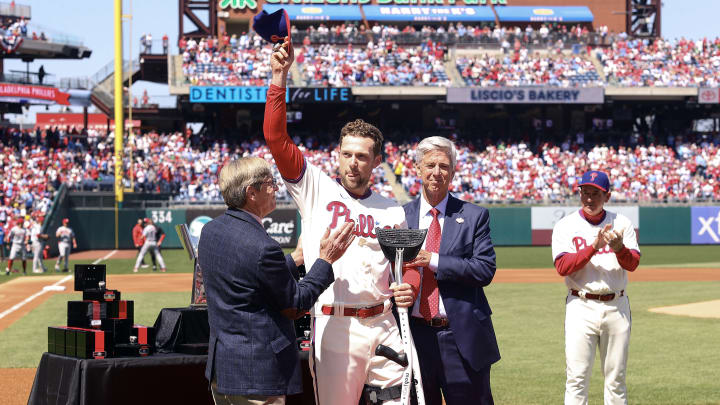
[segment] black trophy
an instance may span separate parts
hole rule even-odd
[[[402,282],[402,263],[414,260],[421,249],[427,233],[427,229],[384,229],[376,228],[376,234],[382,250],[386,258],[394,263],[394,277],[398,285]],[[397,307],[403,344],[407,365],[403,374],[401,396],[401,404],[405,405],[410,404],[411,390],[411,381],[415,382],[415,388],[418,405],[424,405],[424,395],[418,361],[413,339],[410,331],[408,311],[408,307]]]

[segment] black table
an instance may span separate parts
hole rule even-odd
[[[214,403],[204,374],[207,360],[206,355],[158,354],[146,357],[99,359],[81,359],[44,353],[38,366],[29,399],[27,405],[92,405],[131,404],[135,405],[188,404],[198,405]],[[287,397],[287,405],[314,405],[314,398],[312,381],[307,361],[307,352],[301,352],[302,374],[304,393]]]
[[[29,399],[27,405],[56,405],[135,404],[214,404],[204,375],[207,356],[176,354],[158,354],[146,357],[98,359],[80,359],[44,353],[38,366]]]

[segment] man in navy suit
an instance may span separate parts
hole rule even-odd
[[[198,245],[199,263],[203,273],[207,297],[210,333],[206,378],[211,382],[211,390],[216,404],[285,404],[285,396],[302,392],[299,356],[293,320],[310,308],[319,295],[335,280],[331,264],[339,259],[354,239],[352,222],[348,222],[330,237],[328,229],[321,241],[319,258],[301,281],[297,282],[297,265],[302,264],[302,258],[293,259],[290,255],[284,256],[280,245],[267,234],[261,220],[275,209],[275,194],[277,186],[268,163],[260,158],[249,157],[229,162],[219,174],[219,186],[228,210],[203,227]]]
[[[454,144],[446,138],[436,136],[423,139],[417,147],[416,166],[422,181],[422,196],[404,206],[409,228],[429,229],[424,246],[416,258],[404,266],[409,268],[404,277],[405,282],[395,289],[396,305],[411,307],[410,327],[417,348],[426,403],[430,405],[441,405],[443,395],[447,405],[464,404],[493,404],[490,383],[490,368],[500,357],[491,318],[491,311],[483,290],[492,280],[496,269],[494,248],[490,237],[489,214],[486,209],[450,196],[448,190],[455,173],[456,153]]]

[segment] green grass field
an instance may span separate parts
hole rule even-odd
[[[631,404],[720,404],[720,392],[717,388],[720,380],[720,353],[717,349],[717,338],[720,334],[720,321],[648,313],[648,308],[719,298],[720,282],[645,282],[630,284],[628,289],[633,312],[633,326],[627,379]],[[486,290],[494,312],[493,317],[502,357],[492,370],[492,384],[496,404],[557,404],[562,402],[564,383],[564,341],[563,332],[565,287],[561,284],[502,284],[490,285]],[[47,325],[64,325],[66,313],[66,299],[80,299],[80,294],[54,296],[0,333],[0,367],[36,367],[43,352],[47,350]],[[185,306],[189,300],[189,293],[129,293],[126,298],[135,300],[136,322],[151,325],[162,307]],[[591,404],[602,404],[602,380],[597,359],[591,386]]]
[[[702,245],[694,246],[641,246],[642,252],[641,266],[650,267],[675,266],[684,267],[720,267],[720,249],[716,246]],[[517,268],[552,268],[552,259],[550,247],[495,247],[498,268],[502,269]],[[162,251],[168,272],[188,272],[192,271],[192,266],[184,250],[180,249],[169,249]],[[107,274],[131,274],[135,259],[110,259],[103,262],[107,265]],[[23,274],[21,273],[11,273],[8,277],[0,272],[0,284]],[[86,264],[92,263],[92,260],[80,261],[70,260],[70,267],[71,271],[75,263]],[[45,264],[52,274],[55,260],[46,260]],[[31,272],[32,262],[28,260],[28,276],[36,275]],[[16,262],[13,268],[20,269],[20,263]],[[150,264],[149,255],[146,255],[146,263]],[[146,272],[150,269],[141,269],[142,272]],[[285,249],[288,254],[292,249]]]
[[[720,404],[720,366],[720,352],[717,341],[720,334],[720,320],[694,318],[650,313],[648,308],[709,300],[719,298],[720,282],[635,282],[629,284],[628,292],[631,302],[633,323],[627,379],[630,404]],[[548,284],[510,283],[492,284],[485,290],[494,313],[493,318],[502,358],[492,369],[493,392],[496,404],[557,404],[563,402],[564,382],[564,314],[566,290],[562,282]],[[80,293],[55,295],[0,333],[0,367],[36,367],[43,352],[47,350],[47,326],[65,324],[67,299],[80,299]],[[643,246],[642,266],[702,264],[707,267],[720,267],[720,250],[715,246]],[[136,322],[152,326],[161,308],[186,306],[189,301],[189,293],[129,293],[122,296],[135,301]],[[501,247],[496,249],[498,266],[502,268],[523,268],[550,267],[550,249],[546,247],[511,248]],[[191,267],[183,250],[168,250],[163,252],[170,272],[189,272]],[[591,384],[591,404],[602,404],[602,377],[597,358]],[[132,273],[133,259],[107,261],[109,274]],[[4,281],[18,276],[2,277]]]

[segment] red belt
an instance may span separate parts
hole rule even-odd
[[[613,300],[616,296],[620,297],[624,295],[624,289],[618,294],[613,293],[601,295],[597,294],[588,293],[584,293],[584,298],[602,301],[609,301]],[[582,297],[581,292],[575,289],[571,289],[571,295],[575,296]]]
[[[384,308],[384,303],[381,303],[371,307],[351,308],[344,308],[343,312],[343,316],[348,316],[362,318],[367,318],[372,317],[378,315],[382,313]],[[322,313],[326,315],[335,315],[335,310],[333,306],[323,305],[321,308]]]
[[[419,323],[423,325],[438,328],[443,328],[449,326],[449,318],[432,318],[429,320],[422,318],[414,316],[410,318],[413,322]]]

